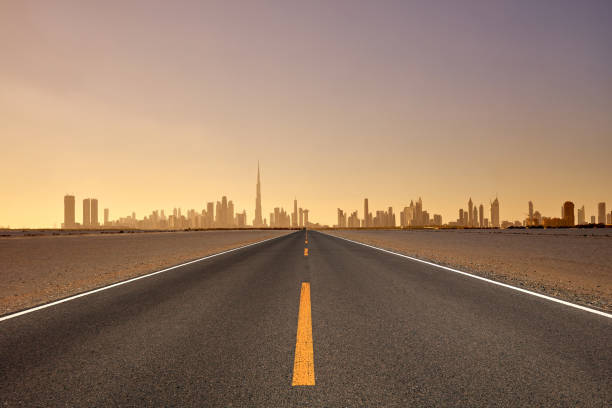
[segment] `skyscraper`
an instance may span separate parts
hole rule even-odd
[[[563,204],[562,210],[563,208],[563,214],[562,212],[563,220],[563,224],[566,226],[573,226],[575,225],[574,210],[574,206],[573,202],[567,201]]]
[[[364,201],[364,213],[363,226],[365,227],[369,227],[369,213],[368,202],[368,198],[365,198]]]
[[[253,226],[257,228],[263,227],[262,213],[261,202],[261,191],[260,178],[260,174],[259,161],[258,163],[257,179],[256,190],[256,197],[255,212],[255,216],[253,222]]]
[[[309,223],[308,219],[309,211],[308,209],[304,209],[303,211],[304,215],[304,227],[308,227]]]
[[[533,225],[533,221],[534,211],[533,203],[534,202],[530,201],[528,203],[528,225]]]
[[[496,198],[491,204],[491,223],[493,228],[500,228],[499,203],[497,196]]]
[[[91,223],[91,199],[88,198],[83,200],[83,221],[82,223],[83,227],[90,227]]]
[[[480,204],[479,209],[479,226],[480,228],[484,228],[484,208],[483,204]]]
[[[96,199],[90,199],[91,206],[90,209],[90,222],[91,226],[95,227],[99,227],[98,216],[98,200]]]
[[[302,228],[304,227],[304,213],[302,208],[299,208],[299,227]]]
[[[292,227],[296,228],[297,226],[298,228],[298,214],[297,199],[294,199],[294,208],[292,216]]]
[[[65,195],[64,200],[64,223],[63,228],[75,228],[75,197],[71,195]]]
[[[474,225],[474,216],[473,209],[474,211],[473,203],[471,197],[470,198],[468,202],[468,227],[473,227]]]
[[[605,202],[602,202],[598,203],[598,218],[597,222],[600,223],[606,223],[606,206]]]
[[[578,225],[582,225],[586,224],[586,220],[584,204],[582,207],[577,209],[577,223]]]
[[[109,210],[110,209],[106,208],[104,210],[104,224],[105,226],[109,224]]]

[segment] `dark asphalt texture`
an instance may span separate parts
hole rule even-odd
[[[309,230],[309,257],[303,255],[305,232],[299,232],[1,322],[0,327],[0,406],[198,406],[264,406],[269,407],[302,406],[354,407],[361,406],[568,406],[612,406],[612,319],[603,317],[345,241]],[[301,282],[311,283],[312,317],[316,386],[291,387]]]

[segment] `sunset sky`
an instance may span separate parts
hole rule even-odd
[[[79,221],[81,199],[93,196],[115,218],[136,212],[139,219],[156,209],[201,208],[227,194],[239,210],[246,209],[249,224],[254,216],[257,161],[261,162],[263,211],[266,218],[276,205],[291,211],[294,196],[300,206],[310,209],[311,221],[334,224],[338,207],[363,215],[362,198],[369,197],[371,211],[392,206],[396,212],[421,195],[428,212],[442,214],[444,222],[457,219],[458,207],[466,208],[469,197],[488,208],[489,200],[499,196],[502,219],[524,219],[529,199],[545,216],[558,216],[565,199],[586,207],[588,217],[596,213],[597,202],[606,201],[612,210],[612,0],[418,1],[20,1],[0,0],[0,227],[59,227],[63,219],[63,195],[76,194]]]

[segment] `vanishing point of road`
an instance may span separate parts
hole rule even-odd
[[[181,266],[168,271],[0,321],[0,406],[264,406],[269,407],[302,406],[356,407],[361,406],[612,406],[612,319],[391,254],[314,231],[299,231],[271,240]]]

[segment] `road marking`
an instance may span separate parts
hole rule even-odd
[[[314,357],[312,333],[311,308],[310,291],[310,284],[307,282],[302,282],[301,289],[296,340],[292,386],[315,386],[314,363]]]
[[[289,234],[271,238],[260,241],[235,248],[220,252],[167,268],[140,276],[132,278],[89,291],[74,295],[55,301],[27,309],[0,317],[0,321],[8,320],[16,317],[47,308],[85,296],[89,295],[109,289],[159,274],[178,268],[215,257],[256,245],[272,240],[291,235]]]
[[[466,276],[500,286],[527,294],[578,309],[612,319],[612,314],[572,303],[556,298],[531,291],[500,282],[489,279],[476,275],[445,266],[406,255],[381,248],[360,242],[337,236],[321,232],[321,233],[335,238],[340,239],[356,244],[364,246],[394,255],[422,263]]]
[[[304,248],[304,256],[308,256],[308,248]]]
[[[305,244],[308,244],[308,240],[305,240]]]

